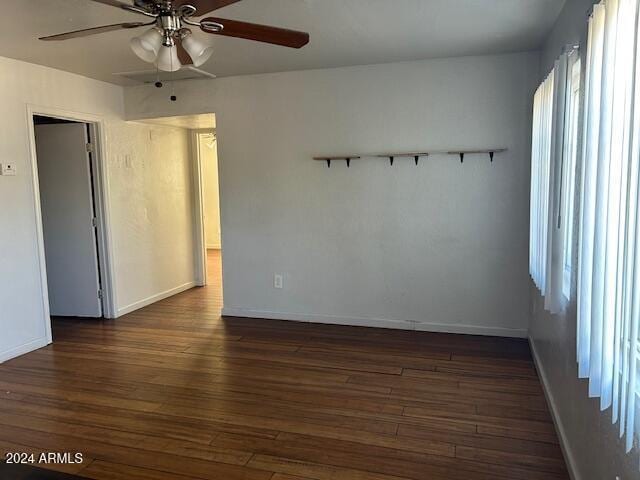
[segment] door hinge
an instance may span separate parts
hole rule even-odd
[[[91,143],[86,143],[86,151],[90,153],[93,153],[94,151],[93,144]]]
[[[98,293],[98,297],[99,299],[103,299],[103,292],[100,288],[97,293]]]
[[[97,219],[96,217],[93,217],[91,221],[92,226],[95,228],[97,228],[98,224]]]

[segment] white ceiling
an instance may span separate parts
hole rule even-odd
[[[442,57],[512,52],[536,49],[540,46],[556,20],[566,0],[245,0],[215,12],[216,16],[267,24],[310,32],[311,43],[300,51],[243,40],[197,33],[215,46],[215,56],[202,68],[220,77],[234,75],[381,63]],[[59,42],[40,42],[37,37],[78,29],[127,21],[148,21],[145,17],[86,0],[2,0],[11,7],[0,16],[0,24],[3,40],[0,44],[0,55],[49,66],[114,83],[133,84],[130,80],[115,76],[116,72],[140,71],[152,67],[136,57],[129,48],[128,40],[142,30],[126,30]]]

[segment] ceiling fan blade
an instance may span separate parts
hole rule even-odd
[[[111,6],[125,10],[131,12],[155,18],[156,15],[153,14],[153,12],[149,11],[144,7],[134,5],[117,0],[89,0],[91,1]]]
[[[118,8],[124,8],[131,7],[131,5],[117,0],[91,0],[91,1],[108,5]]]
[[[67,40],[68,39],[83,37],[113,31],[124,29],[131,29],[141,27],[150,24],[139,22],[131,22],[129,23],[124,23],[108,25],[74,31],[64,33],[40,38],[40,40],[49,41]]]
[[[202,22],[210,21],[216,23],[221,24],[225,27],[220,31],[207,30],[205,27],[200,27],[204,32],[209,33],[245,39],[293,48],[300,48],[309,43],[309,34],[307,33],[264,25],[212,17],[206,17]]]
[[[178,0],[175,4],[175,6],[179,6],[187,4],[192,6],[196,8],[195,16],[201,16],[235,3],[237,3],[241,0]]]
[[[192,65],[193,61],[191,57],[185,49],[182,44],[181,40],[177,40],[176,43],[178,57],[182,65]]]

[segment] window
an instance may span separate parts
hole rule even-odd
[[[580,378],[589,378],[589,396],[599,397],[602,411],[611,408],[613,422],[619,424],[620,436],[626,435],[626,450],[632,449],[638,425],[640,398],[640,217],[640,52],[637,24],[640,12],[640,0],[605,0],[595,5],[589,24],[581,165],[579,235],[578,285],[577,300],[578,313],[577,352]]]
[[[553,71],[536,92],[534,103],[531,194],[530,269],[531,275],[545,299],[545,308],[554,313],[561,311],[571,293],[571,277],[575,270],[577,281],[577,354],[579,377],[589,379],[589,396],[599,398],[601,410],[611,409],[613,422],[619,425],[620,436],[626,436],[626,449],[631,451],[640,428],[640,34],[640,0],[603,0],[595,5],[589,23],[584,103],[580,119],[580,66],[575,53],[565,53],[556,62]],[[575,242],[578,247],[577,264],[573,265]],[[578,131],[582,128],[582,148],[578,147]],[[578,240],[574,242],[574,222],[578,225]],[[579,208],[574,208],[574,198],[579,198]]]

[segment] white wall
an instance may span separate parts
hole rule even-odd
[[[217,114],[220,167],[222,232],[225,249],[224,270],[225,310],[227,314],[446,331],[525,336],[530,315],[527,264],[530,121],[531,99],[540,66],[536,52],[239,77],[181,84],[177,102],[166,102],[166,94],[152,88],[138,87],[125,89],[128,118],[213,112]],[[415,167],[412,160],[398,160],[392,169],[385,160],[355,160],[350,169],[337,162],[330,169],[310,157],[323,154],[490,147],[503,146],[510,148],[491,165],[487,157],[468,157],[463,166],[453,156],[436,156]],[[284,273],[284,290],[273,289],[273,274]]]
[[[217,140],[212,142],[211,137],[200,135],[199,140],[200,155],[203,181],[204,213],[204,217],[206,248],[211,249],[221,249],[220,217],[219,196],[218,162],[217,145]]]
[[[618,426],[611,425],[611,410],[602,413],[599,408],[599,399],[588,398],[588,381],[578,379],[576,356],[576,307],[573,303],[564,315],[552,315],[544,311],[544,301],[531,282],[534,309],[530,331],[530,338],[552,408],[556,417],[558,429],[565,448],[568,462],[577,480],[592,480],[615,479],[617,474],[622,480],[638,478],[638,452],[627,455],[623,444],[618,435]],[[582,66],[587,65],[584,56],[586,51],[587,13],[594,0],[568,0],[551,34],[543,52],[542,75],[546,74],[553,66],[554,59],[560,55],[562,46],[579,42],[583,59]],[[574,277],[574,293],[576,281]],[[577,245],[574,251],[577,255]]]
[[[118,283],[118,309],[147,297],[158,289],[167,289],[171,282],[150,284],[151,280],[167,274],[167,269],[158,268],[158,261],[168,257],[177,265],[182,265],[181,274],[188,273],[193,264],[191,259],[170,256],[173,251],[189,252],[187,248],[175,246],[188,238],[182,233],[174,239],[158,238],[143,232],[145,242],[137,242],[137,235],[148,226],[130,220],[129,212],[141,208],[126,195],[136,195],[133,178],[152,179],[158,173],[159,159],[154,156],[147,157],[140,172],[122,174],[131,181],[119,179],[122,157],[118,153],[133,152],[133,146],[137,141],[149,143],[142,132],[148,128],[124,122],[122,88],[52,69],[0,57],[0,103],[3,115],[0,121],[0,163],[10,161],[17,165],[16,177],[0,176],[0,253],[0,362],[44,345],[49,341],[41,287],[37,240],[36,216],[29,150],[27,104],[88,114],[105,121],[106,129],[107,168],[114,177],[109,179],[114,238],[113,257],[116,271],[123,272],[131,268],[132,259],[140,255],[148,261],[138,264],[138,284]],[[176,187],[185,188],[180,166],[173,166],[160,173],[156,193],[167,194],[166,190]],[[161,218],[163,213],[152,198],[147,198],[146,211],[149,219]],[[160,230],[159,233],[172,235],[183,226],[179,224],[171,229]],[[175,213],[184,214],[185,208],[178,206]],[[183,274],[174,287],[186,281]],[[135,164],[137,155],[133,155],[130,160]],[[175,171],[175,175],[163,175]],[[161,148],[154,147],[157,153]]]

